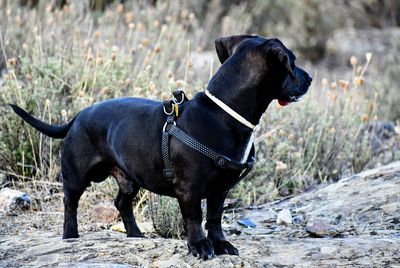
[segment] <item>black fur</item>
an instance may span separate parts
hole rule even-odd
[[[170,153],[177,182],[173,185],[163,178],[163,166],[161,152],[161,133],[166,117],[163,111],[161,102],[138,98],[120,98],[102,102],[82,110],[69,124],[62,126],[52,126],[39,121],[18,107],[12,105],[13,110],[28,123],[46,135],[56,138],[65,138],[61,162],[63,179],[65,214],[63,239],[78,237],[77,220],[77,208],[79,199],[88,185],[93,181],[100,182],[110,175],[115,177],[120,188],[115,204],[122,216],[128,236],[142,236],[132,213],[131,202],[141,187],[156,193],[177,197],[185,223],[189,250],[194,255],[206,259],[212,258],[216,254],[238,254],[238,250],[225,239],[221,227],[221,219],[224,201],[227,191],[238,182],[239,172],[234,170],[217,168],[212,160],[189,148],[175,139],[171,140]],[[219,38],[215,43],[218,55],[222,65],[209,83],[208,88],[212,94],[216,96],[252,123],[257,124],[270,102],[276,99],[287,102],[295,101],[306,92],[311,82],[311,77],[303,70],[295,65],[295,55],[276,39],[266,39],[261,37],[244,35]],[[201,92],[195,95],[193,99],[183,104],[177,125],[201,142],[219,153],[240,161],[252,131],[230,116]],[[201,201],[207,198],[207,238],[201,227],[202,220]]]
[[[60,126],[55,126],[47,124],[35,118],[28,113],[24,110],[17,106],[12,104],[8,104],[11,106],[15,113],[19,115],[26,122],[44,134],[50,137],[54,138],[58,138],[60,139],[65,137],[74,122],[74,119],[69,122],[68,124]]]

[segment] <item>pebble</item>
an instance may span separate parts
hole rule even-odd
[[[293,217],[293,222],[295,225],[299,225],[303,223],[304,221],[303,217],[301,215],[297,215]]]
[[[121,232],[122,233],[126,233],[126,230],[124,225],[123,222],[120,222],[116,224],[110,227],[112,228],[109,228],[113,231]]]
[[[244,230],[244,233],[250,235],[266,235],[271,234],[275,231],[273,229],[263,228],[248,228]]]
[[[278,214],[276,222],[279,225],[291,225],[292,223],[293,222],[291,213],[289,209],[282,209]]]
[[[32,201],[29,195],[21,191],[9,188],[3,188],[0,192],[0,212],[9,212],[18,209],[25,209],[29,208],[32,202]]]
[[[338,235],[339,233],[336,227],[327,223],[323,221],[318,221],[316,222],[315,222],[311,225],[307,227],[306,228],[307,233],[308,233],[313,237],[318,237],[322,238],[329,237],[334,237]]]

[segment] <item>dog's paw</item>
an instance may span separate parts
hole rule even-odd
[[[189,252],[192,253],[193,256],[204,259],[204,260],[211,259],[215,256],[214,251],[211,241],[208,239],[204,239],[194,243],[188,243]]]
[[[239,251],[229,242],[225,240],[214,240],[212,242],[214,249],[215,254],[218,255],[226,254],[233,255],[239,255]]]
[[[64,233],[62,239],[70,239],[79,238],[79,236],[78,232],[71,232],[69,233]]]
[[[144,236],[141,232],[139,233],[127,233],[127,237],[131,237],[134,238],[132,237],[139,238],[146,238],[145,234]]]

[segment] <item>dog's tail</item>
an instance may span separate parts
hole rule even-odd
[[[42,133],[50,137],[54,138],[58,138],[60,139],[65,137],[72,125],[75,119],[75,118],[72,120],[67,124],[59,126],[56,126],[45,123],[35,118],[27,112],[21,108],[16,105],[10,104],[9,105],[11,106],[15,113],[19,115],[23,120],[36,129]]]

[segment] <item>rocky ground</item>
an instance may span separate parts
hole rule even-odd
[[[240,250],[240,256],[219,256],[209,261],[203,261],[188,255],[186,243],[182,240],[158,238],[145,223],[141,224],[150,238],[126,238],[124,234],[113,231],[103,225],[89,224],[81,224],[81,235],[80,239],[61,240],[62,213],[56,209],[52,212],[41,213],[33,212],[0,214],[0,267],[19,267],[23,266],[44,267],[215,267],[361,267],[400,267],[400,161],[389,165],[364,172],[288,199],[272,202],[259,207],[241,208],[227,211],[224,225],[228,238]]]

